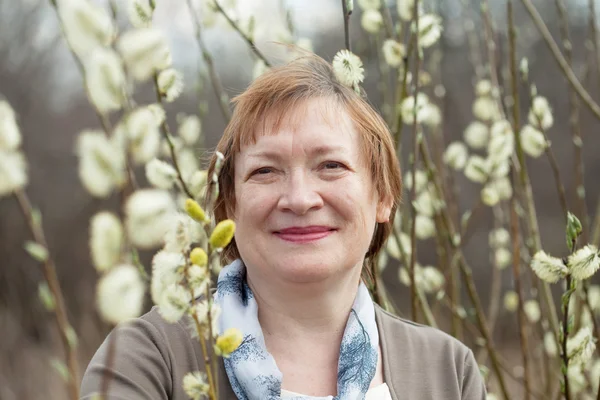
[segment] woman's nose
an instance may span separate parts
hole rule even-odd
[[[323,206],[323,201],[317,190],[315,182],[314,184],[311,178],[300,172],[294,172],[289,178],[284,186],[279,200],[278,207],[282,210],[289,210],[299,215],[303,215],[312,209],[317,209]]]

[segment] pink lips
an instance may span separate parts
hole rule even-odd
[[[292,227],[284,229],[274,232],[278,237],[282,239],[290,242],[299,243],[304,243],[318,240],[323,238],[332,234],[335,230],[329,227],[325,226],[308,226],[306,227]]]

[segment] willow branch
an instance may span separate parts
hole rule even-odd
[[[167,141],[170,153],[171,158],[175,169],[177,173],[177,177],[182,189],[185,193],[190,199],[194,199],[195,197],[191,192],[187,186],[183,178],[181,170],[179,166],[178,160],[172,139],[172,135],[168,123],[165,117],[161,125],[161,130],[166,141]],[[156,96],[158,103],[162,105],[162,98],[159,87],[158,80],[158,75],[155,73],[154,78]]]
[[[191,4],[190,0],[186,0],[187,5],[191,16],[194,27],[197,44],[202,55],[203,59],[207,66],[213,90],[217,98],[217,104],[218,102],[222,115],[227,123],[231,118],[231,112],[228,105],[228,97],[222,85],[219,77],[214,66],[214,62],[203,41],[200,23],[196,13]],[[216,1],[214,3],[218,5]]]
[[[65,352],[66,362],[69,373],[69,377],[67,383],[67,387],[70,399],[75,400],[79,400],[79,369],[77,355],[76,351],[69,339],[68,333],[72,328],[69,322],[66,308],[62,292],[56,271],[56,267],[52,258],[48,255],[42,263],[42,272],[54,299],[54,313],[60,338]],[[48,245],[40,221],[34,218],[34,212],[27,194],[23,191],[17,189],[14,194],[24,215],[35,242],[42,246],[48,251]]]
[[[268,60],[257,47],[253,40],[241,30],[239,26],[231,18],[222,7],[217,0],[214,0],[214,4],[217,9],[225,18],[232,27],[233,29],[237,31],[244,40],[249,46],[256,56],[264,62],[267,67],[271,67],[271,63]]]
[[[422,134],[419,130],[419,124],[417,102],[420,87],[419,84],[419,72],[421,65],[421,58],[419,48],[419,12],[415,12],[413,18],[415,25],[417,34],[415,35],[416,57],[414,88],[413,99],[414,97],[414,103],[412,112],[413,116],[413,136],[412,167],[411,173],[412,175],[412,181],[410,201],[411,207],[411,230],[410,234],[411,240],[411,253],[409,269],[411,284],[411,315],[413,321],[417,321],[417,303],[416,299],[417,293],[415,274],[416,254],[416,223],[417,213],[415,201],[416,201],[416,175],[417,165],[419,161],[419,145],[422,138]],[[419,10],[419,0],[415,1],[415,9]]]
[[[552,37],[552,36],[536,8],[530,0],[521,0],[530,15],[534,23],[541,34],[562,71],[572,87],[590,110],[599,120],[600,118],[600,107],[592,98],[578,80],[575,74],[562,54],[560,49]]]
[[[580,119],[579,102],[575,91],[569,86],[569,108],[570,112],[569,123],[573,137],[574,153],[575,188],[576,210],[582,224],[582,240],[587,243],[589,235],[589,225],[588,212],[585,200],[584,173],[584,167],[582,149],[582,143]],[[564,0],[556,0],[556,4],[562,41],[566,60],[569,66],[573,67],[573,55],[572,44],[569,30],[567,10],[565,5]],[[563,199],[563,211],[566,207],[566,199]],[[565,218],[566,220],[566,211],[564,211]]]
[[[349,51],[351,51],[349,32],[349,19],[352,12],[352,10],[349,10],[347,0],[341,0],[342,4],[343,13],[344,21],[344,28],[345,48]]]
[[[486,320],[484,311],[476,289],[472,275],[472,271],[468,264],[460,247],[460,243],[455,240],[456,232],[447,210],[445,207],[441,209],[442,219],[448,234],[448,240],[454,251],[458,262],[459,267],[466,285],[468,295],[475,309],[476,317],[479,329],[484,338],[486,347],[490,355],[493,369],[497,377],[501,391],[505,400],[510,399],[505,381],[500,366],[498,356],[493,343],[493,339]],[[420,143],[420,150],[422,159],[427,169],[432,169],[430,156],[425,139]],[[443,196],[443,192],[437,176],[433,176],[433,182],[438,196]]]

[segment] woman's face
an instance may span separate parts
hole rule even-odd
[[[388,221],[391,204],[379,204],[365,156],[360,151],[360,139],[348,114],[339,107],[326,107],[322,98],[305,103],[305,113],[293,119],[294,125],[283,123],[277,132],[259,136],[254,144],[242,147],[235,160],[235,186],[236,206],[234,219],[236,223],[235,239],[239,252],[251,275],[259,279],[268,277],[298,283],[307,283],[319,281],[360,268],[372,237],[376,222]],[[336,110],[326,114],[323,109]]]

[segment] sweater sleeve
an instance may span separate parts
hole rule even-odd
[[[103,380],[108,378],[110,382],[106,398],[116,400],[133,399],[168,399],[172,386],[170,370],[170,356],[168,350],[160,333],[152,323],[142,318],[138,318],[118,326],[109,334],[92,359],[83,377],[81,388],[81,399],[91,399],[102,390]],[[107,365],[107,359],[111,340],[116,340],[111,366]]]
[[[476,361],[472,351],[469,349],[465,356],[464,365],[464,371],[462,389],[462,400],[485,400],[487,396],[485,386]]]

